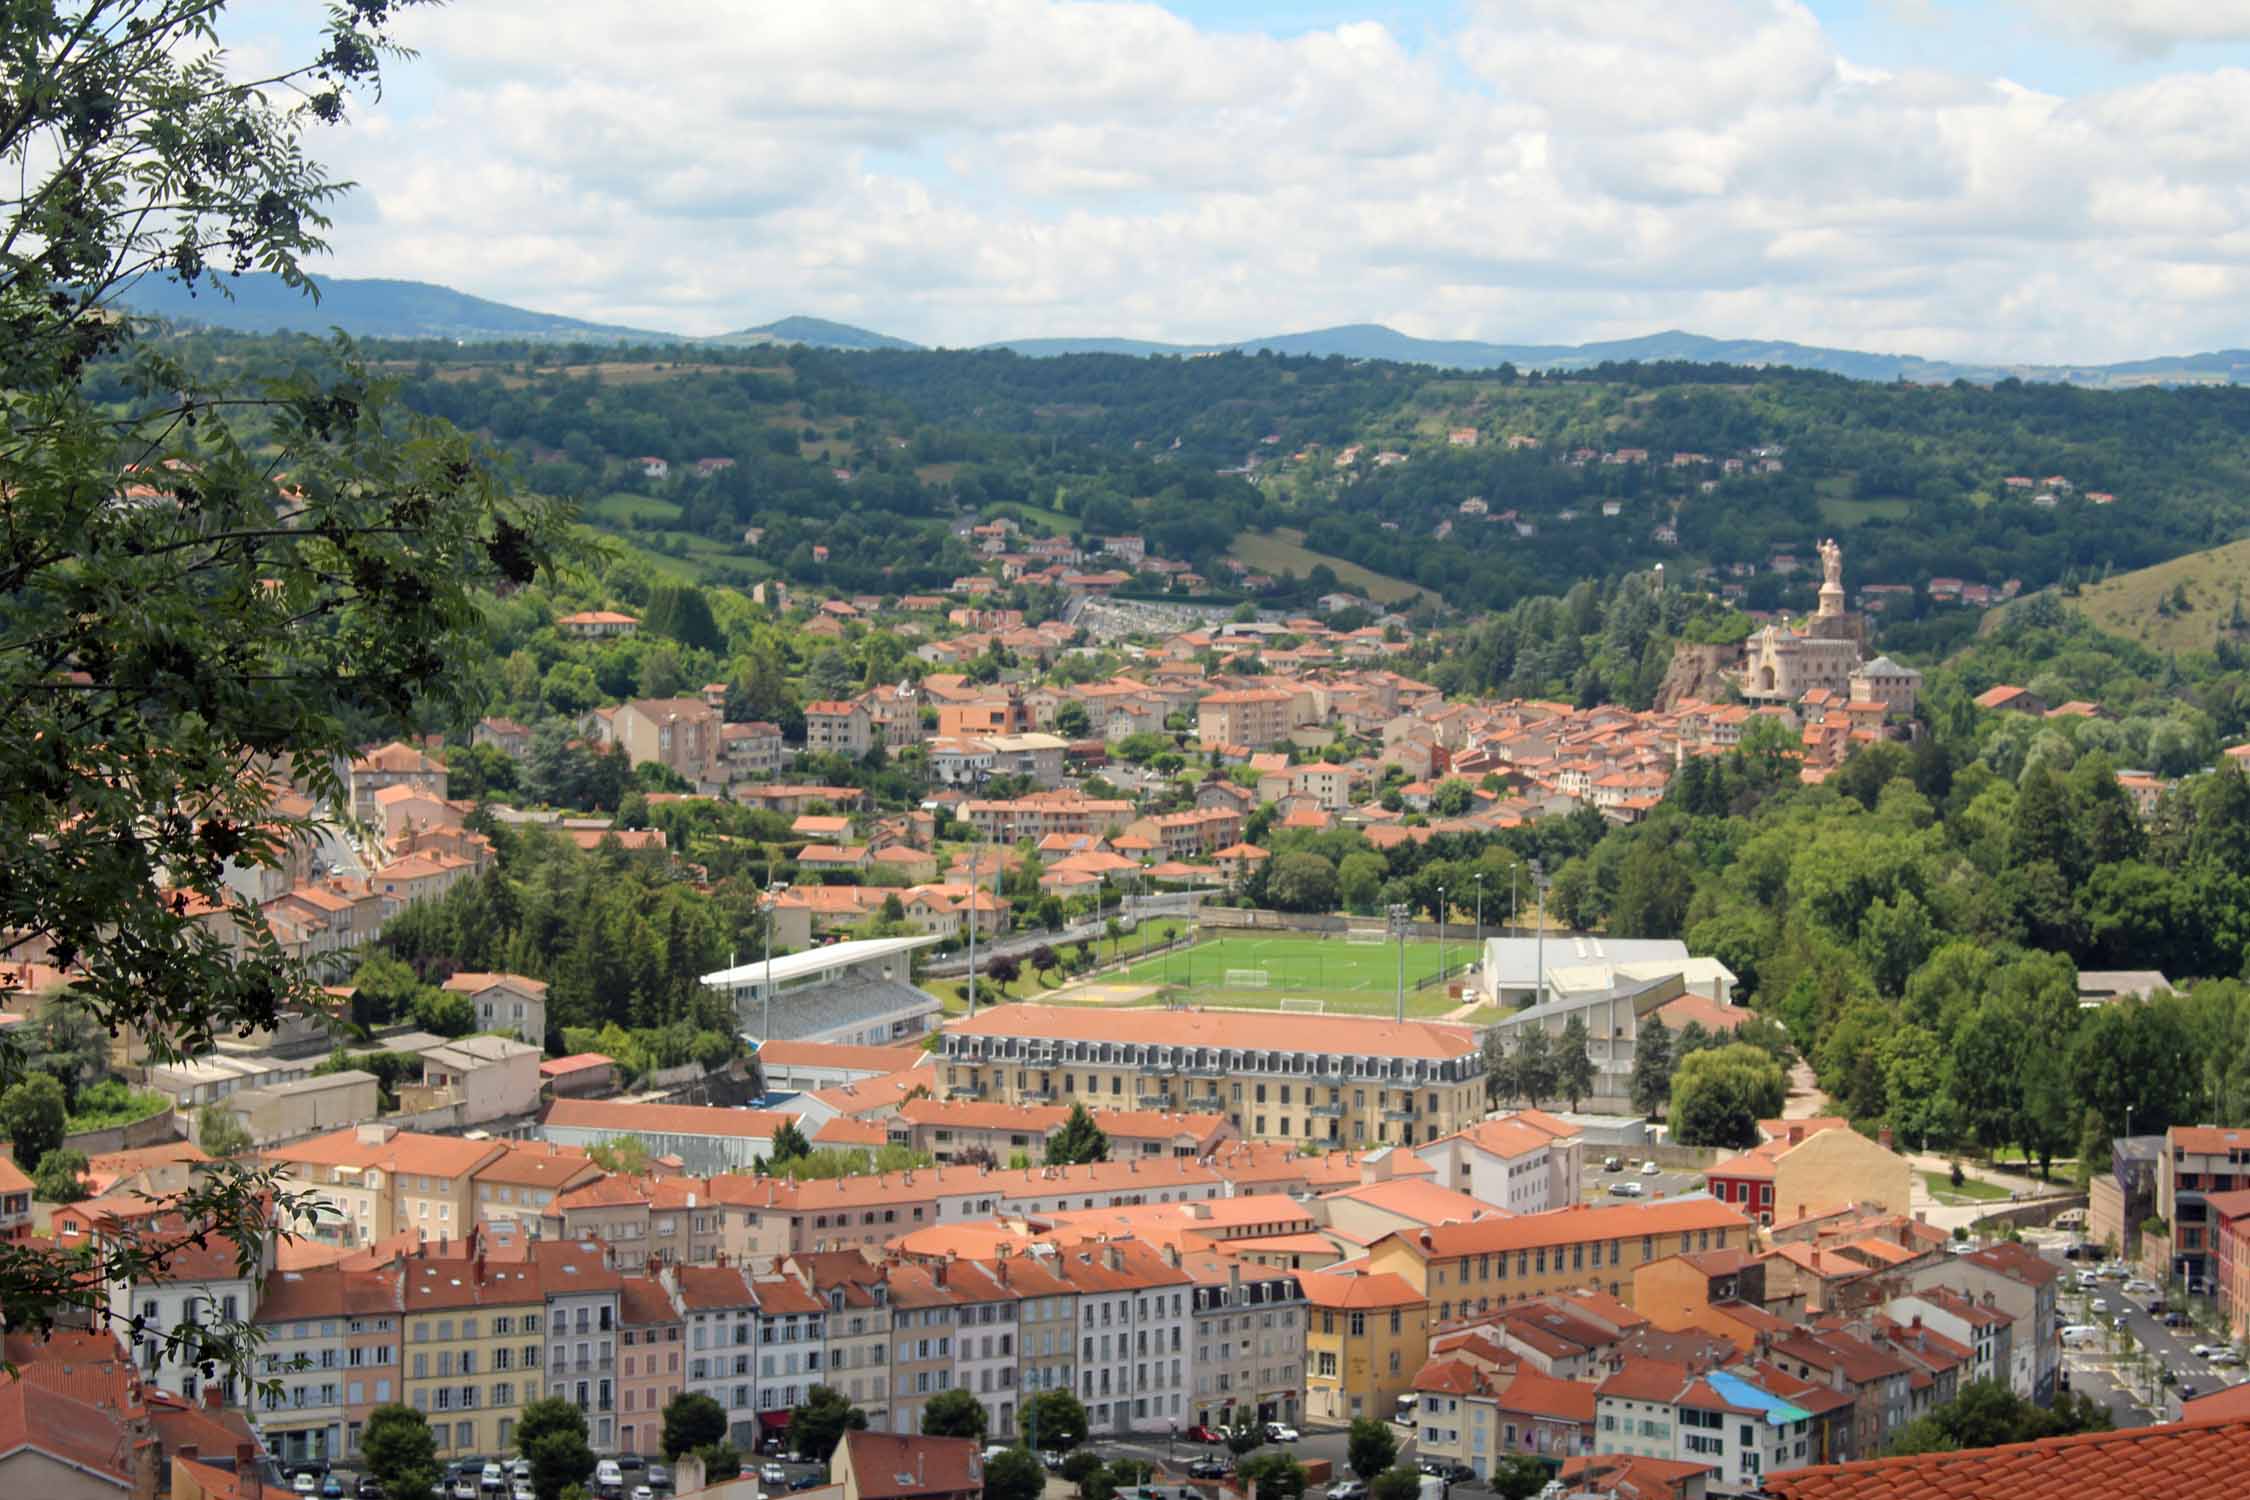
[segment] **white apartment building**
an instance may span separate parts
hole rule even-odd
[[[684,1391],[705,1394],[719,1403],[728,1413],[731,1440],[747,1450],[758,1437],[757,1360],[758,1319],[756,1294],[739,1266],[663,1266],[658,1275],[686,1326],[688,1359]]]
[[[1056,1270],[1079,1292],[1079,1398],[1088,1410],[1090,1431],[1105,1434],[1158,1430],[1187,1419],[1187,1400],[1192,1390],[1188,1370],[1191,1278],[1143,1242],[1111,1240],[1070,1251],[1059,1258]]]
[[[1569,1125],[1544,1111],[1529,1109],[1490,1119],[1413,1148],[1416,1156],[1436,1169],[1438,1184],[1518,1214],[1531,1214],[1569,1206],[1579,1201],[1584,1152],[1583,1137]]]

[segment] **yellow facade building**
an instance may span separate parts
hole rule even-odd
[[[403,1365],[405,1402],[426,1415],[440,1456],[500,1454],[512,1448],[516,1415],[525,1403],[541,1395],[545,1297],[537,1266],[528,1262],[490,1263],[473,1241],[442,1255],[426,1244],[405,1260]]]
[[[1027,1105],[1083,1103],[1087,1108],[1221,1114],[1247,1139],[1350,1148],[1421,1144],[1449,1135],[1484,1117],[1487,1085],[1475,1031],[1450,1023],[1273,1012],[1102,1009],[1008,1004],[946,1027],[937,1068],[940,1097]]]
[[[1424,1296],[1399,1275],[1358,1271],[1324,1271],[1300,1276],[1308,1308],[1306,1410],[1309,1421],[1342,1424],[1361,1416],[1391,1417],[1400,1396],[1408,1392],[1427,1358],[1430,1308]]]
[[[1729,1205],[1700,1198],[1612,1207],[1581,1206],[1539,1214],[1432,1226],[1390,1234],[1371,1247],[1366,1261],[1371,1271],[1396,1275],[1427,1299],[1433,1328],[1477,1318],[1497,1308],[1549,1293],[1594,1289],[1631,1304],[1633,1273],[1639,1266],[1672,1255],[1755,1248],[1755,1226]]]

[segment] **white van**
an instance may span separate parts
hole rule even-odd
[[[2095,1325],[2081,1325],[2068,1325],[2059,1330],[2059,1339],[2065,1348],[2076,1348],[2098,1341],[2102,1331]]]
[[[595,1482],[604,1492],[622,1487],[623,1480],[621,1468],[615,1459],[602,1459],[597,1464],[595,1472]]]

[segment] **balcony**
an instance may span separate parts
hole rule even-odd
[[[1344,1115],[1346,1108],[1342,1103],[1321,1103],[1306,1106],[1306,1113],[1314,1117],[1339,1118]]]
[[[1382,1118],[1386,1121],[1395,1121],[1412,1122],[1416,1117],[1416,1112],[1412,1106],[1386,1106],[1382,1111]]]

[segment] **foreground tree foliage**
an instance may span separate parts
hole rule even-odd
[[[1884,1450],[1887,1456],[1983,1448],[2085,1432],[2111,1430],[2113,1423],[2108,1410],[2090,1397],[2073,1391],[2060,1394],[2052,1407],[2042,1408],[2018,1396],[2000,1381],[1982,1380],[1962,1386],[1953,1401],[1906,1425]]]
[[[218,56],[223,5],[209,0],[62,0],[11,8],[0,43],[0,667],[10,733],[0,738],[1,958],[45,961],[75,976],[66,1006],[104,1029],[133,1028],[160,1061],[200,1053],[221,1033],[271,1025],[285,1006],[322,1004],[319,990],[224,879],[229,867],[270,865],[340,800],[336,766],[367,739],[464,703],[458,664],[475,658],[485,586],[530,581],[561,532],[550,510],[511,499],[476,445],[444,423],[408,414],[345,344],[306,346],[293,368],[248,387],[228,385],[228,366],[187,367],[152,344],[116,300],[135,277],[169,277],[217,298],[235,270],[264,269],[303,286],[299,260],[324,249],[325,211],[343,190],[306,154],[306,131],[342,120],[348,97],[377,88],[393,15],[418,0],[345,0],[329,9],[313,58],[246,81],[231,81]],[[72,1257],[18,1244],[0,1247],[0,1313],[11,1328],[38,1328],[69,1307],[106,1317],[100,1287],[157,1274],[178,1246],[153,1235]],[[252,1171],[204,1178],[179,1201],[180,1221],[235,1243],[247,1268],[266,1234],[300,1219],[300,1205]],[[248,1375],[246,1324],[206,1321],[118,1331]],[[316,805],[283,801],[284,774]]]
[[[853,1405],[836,1389],[824,1384],[815,1384],[808,1390],[805,1400],[792,1410],[788,1430],[795,1449],[809,1459],[826,1463],[848,1430],[866,1430],[868,1422],[865,1412]]]

